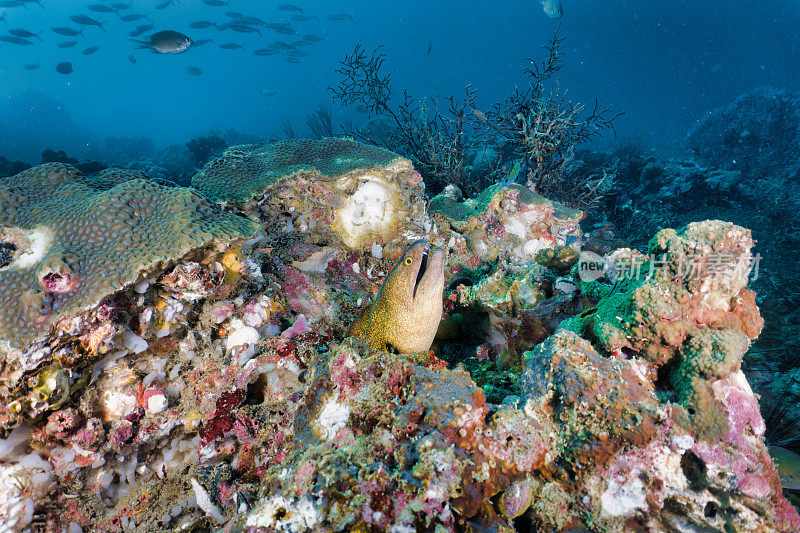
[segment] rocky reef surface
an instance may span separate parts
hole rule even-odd
[[[142,172],[111,170],[90,177],[64,164],[45,164],[0,181],[0,349],[4,358],[0,371],[0,531],[334,531],[797,531],[800,518],[782,494],[780,480],[765,446],[757,399],[740,369],[741,359],[763,324],[749,281],[753,241],[749,230],[717,219],[659,231],[642,252],[624,247],[606,256],[582,254],[581,215],[518,185],[495,185],[466,201],[452,187],[426,202],[424,182],[408,160],[387,151],[342,138],[231,147],[192,178],[191,188],[153,184]],[[442,268],[445,279],[442,318],[430,351],[397,354],[375,349],[348,334],[352,322],[373,299],[407,246],[422,239],[445,252],[444,263],[423,261],[419,269]],[[399,319],[395,328],[419,327]]]

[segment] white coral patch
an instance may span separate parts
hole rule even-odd
[[[257,330],[250,326],[243,326],[230,333],[226,342],[226,349],[229,351],[238,346],[252,345],[258,343],[260,336]]]
[[[112,390],[104,390],[101,396],[101,404],[105,413],[106,420],[112,420],[125,417],[133,412],[137,405],[137,399],[134,395]]]
[[[350,413],[349,407],[345,404],[339,403],[332,399],[328,399],[321,411],[316,421],[321,433],[320,438],[324,439],[329,441],[333,439],[338,431],[346,426]]]
[[[373,235],[384,235],[397,221],[398,211],[395,198],[398,193],[397,187],[383,181],[374,178],[361,184],[356,190],[354,194],[346,199],[342,207],[337,210],[336,215],[340,236],[347,245],[352,248],[359,247],[365,237]]]
[[[646,508],[645,492],[643,484],[639,478],[625,479],[620,482],[612,478],[609,482],[608,487],[601,496],[602,507],[602,511],[605,516],[613,517],[627,515],[637,509],[642,509]]]
[[[29,456],[23,457],[20,462],[0,469],[0,531],[20,531],[27,530],[27,526],[31,523],[37,501],[42,502],[45,495],[51,488],[54,480],[51,466],[40,458],[36,453]]]
[[[137,354],[145,351],[148,347],[148,343],[146,340],[129,330],[128,330],[123,333],[122,340],[124,346],[129,349],[132,353]]]
[[[192,478],[191,483],[196,499],[197,506],[203,510],[207,515],[212,517],[219,523],[223,521],[224,517],[212,501],[210,496],[203,486],[194,478]]]
[[[297,532],[313,530],[322,520],[322,515],[314,506],[313,502],[309,498],[289,499],[282,495],[276,495],[269,499],[265,499],[261,505],[248,516],[245,526],[264,528],[273,528],[278,531]]]
[[[31,231],[27,236],[30,242],[28,251],[19,254],[13,262],[3,268],[12,269],[22,269],[31,267],[43,259],[46,253],[49,249],[53,240],[53,232],[45,226],[38,226]]]

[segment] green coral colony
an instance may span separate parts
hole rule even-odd
[[[232,147],[193,177],[191,188],[159,185],[140,172],[112,169],[91,178],[64,164],[44,164],[0,181],[0,348],[5,357],[0,373],[0,458],[0,515],[10,531],[48,522],[52,530],[143,531],[224,528],[228,531],[798,531],[800,519],[786,499],[763,440],[764,427],[755,398],[740,368],[742,356],[763,325],[747,276],[753,242],[748,229],[712,220],[658,232],[645,254],[623,247],[605,259],[619,265],[611,279],[581,276],[579,211],[570,210],[515,183],[499,183],[466,202],[449,188],[426,204],[424,183],[409,161],[388,151],[342,138]],[[681,270],[689,260],[695,268],[689,277]]]

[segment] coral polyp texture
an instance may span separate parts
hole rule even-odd
[[[494,260],[499,256],[516,263],[524,263],[532,261],[538,253],[557,245],[577,247],[580,241],[581,232],[579,223],[583,216],[582,212],[550,201],[526,187],[515,184],[506,185],[498,184],[486,189],[474,199],[462,200],[459,190],[451,186],[431,200],[430,208],[437,222],[466,236],[471,252],[484,261]]]
[[[2,181],[1,281],[15,289],[18,301],[42,294],[30,330],[21,329],[10,305],[0,337],[10,347],[0,371],[0,531],[483,531],[798,531],[800,518],[782,494],[781,481],[768,455],[757,400],[740,369],[742,356],[763,325],[749,282],[753,242],[748,230],[719,220],[659,231],[647,253],[622,248],[604,259],[607,270],[586,272],[577,213],[517,185],[495,185],[473,200],[462,200],[452,188],[435,198],[428,218],[418,175],[405,159],[353,155],[385,153],[350,141],[323,140],[270,146],[233,147],[196,177],[196,185],[216,167],[217,193],[259,182],[240,198],[215,196],[212,204],[193,189],[157,185],[138,172],[109,170],[88,178],[66,165],[43,165]],[[362,198],[390,198],[403,217],[380,231],[349,232],[338,218],[344,210],[356,229]],[[280,151],[301,165],[261,182],[259,172],[237,174],[234,153],[242,154],[243,168],[261,168]],[[326,163],[310,171],[301,147],[313,147]]]
[[[317,140],[291,139],[263,145],[243,145],[228,148],[222,156],[208,163],[192,180],[193,185],[210,199],[237,207],[250,214],[271,208],[291,216],[291,221],[298,229],[323,234],[325,239],[335,235],[351,248],[368,248],[375,242],[382,244],[396,238],[408,225],[408,220],[419,220],[424,214],[422,179],[414,170],[410,161],[390,151],[348,139],[326,138]]]
[[[252,233],[254,224],[223,212],[189,189],[164,187],[142,179],[142,175],[134,171],[117,171],[110,189],[97,189],[75,169],[63,164],[52,163],[38,166],[11,177],[0,179],[0,230],[6,249],[13,250],[11,260],[0,269],[0,334],[7,349],[22,347],[43,333],[58,320],[95,307],[102,298],[135,281],[141,273],[182,257],[191,251],[214,242],[223,243]],[[101,175],[101,182],[109,180]]]

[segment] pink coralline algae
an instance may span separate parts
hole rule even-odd
[[[580,213],[560,206],[517,184],[492,186],[470,202],[448,189],[425,210],[423,183],[407,159],[351,141],[322,140],[232,147],[193,180],[220,205],[183,190],[182,203],[204,211],[178,254],[154,253],[159,258],[94,294],[88,279],[69,274],[66,265],[83,275],[91,265],[70,261],[42,266],[33,303],[86,297],[72,312],[47,312],[50,322],[11,343],[0,337],[5,363],[0,369],[0,480],[0,531],[13,518],[16,529],[83,531],[496,531],[799,531],[800,518],[786,499],[764,442],[765,423],[741,367],[741,359],[763,324],[743,266],[752,260],[750,232],[727,222],[709,221],[659,231],[647,253],[621,248],[605,259],[625,265],[604,277],[585,279],[575,257],[581,246]],[[375,299],[398,257],[418,238],[445,252],[442,320],[430,351],[392,354],[347,336],[352,321]],[[63,177],[60,166],[15,177],[15,181]],[[636,276],[636,264],[646,271],[655,255],[660,266],[649,276]],[[397,205],[400,216],[384,218],[378,206]],[[175,221],[153,204],[153,220]],[[695,267],[690,277],[678,271],[689,259]],[[222,222],[201,233],[206,216]],[[138,209],[142,200],[126,200],[123,210]],[[148,185],[151,194],[178,195]],[[141,185],[125,182],[129,197]],[[6,313],[9,332],[17,316]],[[71,169],[70,181],[86,179]]]

